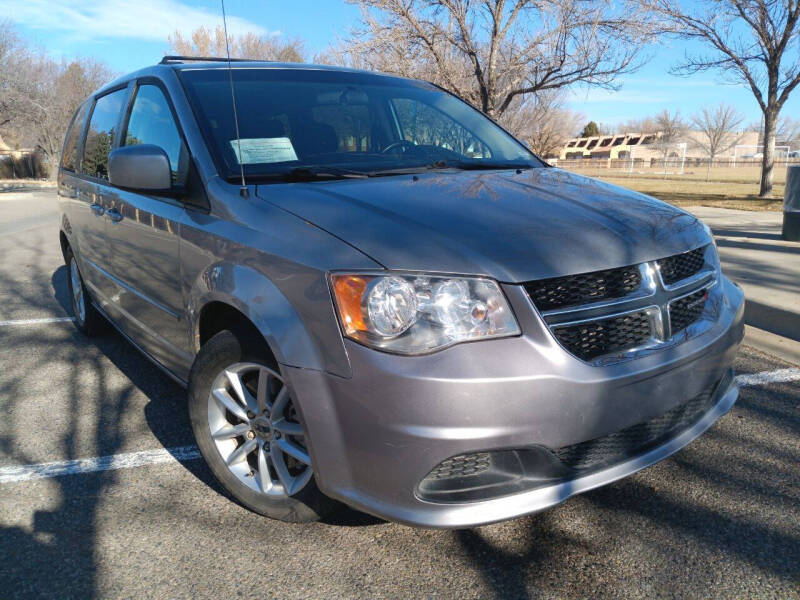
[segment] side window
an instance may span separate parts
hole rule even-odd
[[[161,89],[155,85],[146,84],[140,86],[137,91],[126,130],[124,145],[152,144],[161,147],[166,153],[169,159],[173,183],[182,183],[185,179],[184,173],[188,165],[188,155],[168,103]]]
[[[78,156],[77,156],[79,140],[84,127],[88,111],[91,104],[90,102],[86,102],[77,110],[66,136],[61,164],[62,168],[69,171],[75,171],[77,168]]]
[[[430,105],[414,100],[406,98],[398,98],[392,100],[403,138],[417,145],[426,146],[434,146],[447,149],[469,158],[491,158],[491,150],[472,134],[459,124]]]
[[[126,95],[126,90],[122,89],[101,97],[97,99],[91,117],[84,147],[83,160],[81,164],[81,172],[88,175],[102,179],[108,180],[108,158],[114,138],[115,131]]]

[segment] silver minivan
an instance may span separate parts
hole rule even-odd
[[[58,179],[62,216],[60,236],[78,328],[90,336],[107,321],[165,372],[187,387],[189,415],[197,444],[211,471],[235,500],[258,513],[288,521],[318,520],[345,504],[389,520],[430,527],[469,527],[539,511],[658,462],[697,438],[734,405],[738,392],[730,368],[743,334],[743,292],[723,276],[710,230],[688,213],[643,195],[550,167],[485,115],[432,83],[333,67],[167,58],[160,64],[123,77],[93,94],[78,110],[67,133]]]

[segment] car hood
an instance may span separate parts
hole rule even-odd
[[[389,269],[489,276],[504,282],[515,282],[599,270],[653,260],[692,249],[709,241],[701,223],[686,212],[642,194],[554,168],[536,168],[517,173],[513,171],[447,171],[387,177],[258,186],[258,195],[349,243]]]

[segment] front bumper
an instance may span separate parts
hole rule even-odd
[[[285,368],[311,439],[310,450],[319,487],[324,493],[376,516],[413,525],[453,528],[481,525],[543,510],[574,495],[627,476],[668,456],[698,437],[733,405],[739,393],[731,378],[726,378],[743,335],[743,293],[723,276],[713,290],[715,311],[713,325],[685,341],[626,362],[596,367],[578,360],[559,346],[520,287],[508,286],[506,291],[524,332],[520,337],[458,345],[430,356],[404,357],[377,352],[346,341],[354,377],[346,379],[317,371]],[[707,410],[691,425],[659,445],[593,472],[511,494],[473,502],[434,502],[421,499],[417,491],[420,481],[445,459],[462,454],[534,447],[559,448],[599,438],[661,415],[721,381]]]

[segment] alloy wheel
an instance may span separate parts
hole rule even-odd
[[[284,497],[296,494],[308,483],[313,473],[303,431],[287,387],[279,374],[266,366],[255,363],[236,363],[226,368],[215,377],[208,397],[208,422],[212,438],[221,457],[231,472],[243,483],[255,491],[272,496]]]

